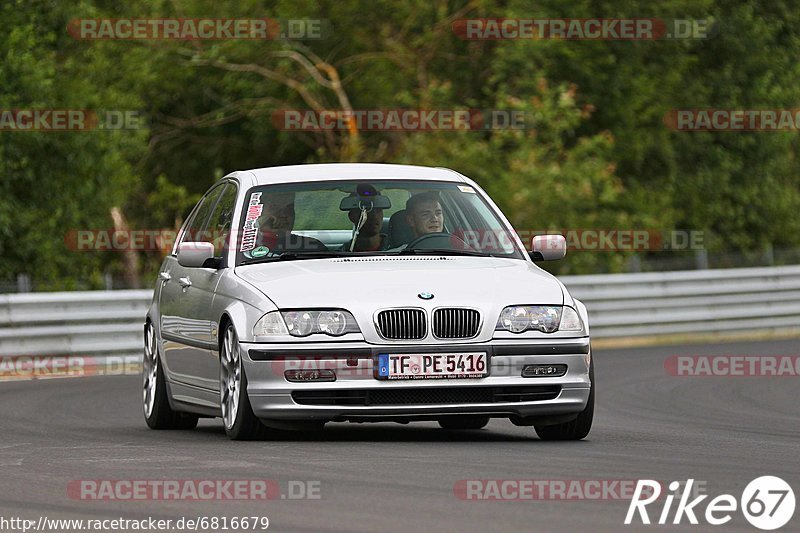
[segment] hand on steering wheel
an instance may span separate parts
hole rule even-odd
[[[425,234],[413,240],[406,246],[405,250],[420,249],[437,249],[460,250],[473,250],[460,236],[443,232]],[[424,244],[423,247],[419,245]]]

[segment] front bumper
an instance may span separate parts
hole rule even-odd
[[[495,340],[488,343],[431,345],[375,345],[364,342],[313,344],[277,344],[241,343],[248,384],[249,399],[255,415],[263,420],[332,421],[426,420],[453,414],[478,414],[494,417],[545,418],[576,414],[585,409],[591,386],[589,371],[591,359],[589,337],[572,339],[547,339],[540,341],[517,341]],[[381,380],[373,376],[378,353],[456,353],[486,351],[489,362],[489,376],[478,379]],[[336,374],[336,382],[289,382],[284,376],[285,370],[332,369]],[[567,364],[567,372],[563,376],[525,378],[521,376],[523,367],[532,364]]]

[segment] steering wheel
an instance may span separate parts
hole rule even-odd
[[[459,250],[474,250],[462,238],[456,235],[442,232],[438,233],[431,233],[423,235],[413,240],[406,246],[405,250],[420,249],[436,249]]]

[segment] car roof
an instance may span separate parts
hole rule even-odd
[[[464,176],[450,169],[409,165],[366,163],[327,163],[323,164],[313,164],[271,167],[236,172],[236,178],[241,180],[245,186],[252,186],[282,183],[291,183],[311,181],[380,179],[408,179],[438,181],[450,181],[465,182]],[[248,184],[248,174],[250,179]]]

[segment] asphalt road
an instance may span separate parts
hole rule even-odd
[[[710,496],[729,492],[738,498],[750,480],[765,475],[777,475],[789,482],[800,497],[800,382],[798,377],[672,377],[664,369],[667,356],[697,354],[800,355],[800,340],[595,351],[598,392],[595,425],[588,439],[582,442],[546,443],[538,440],[532,428],[517,427],[498,419],[482,430],[449,432],[432,423],[398,424],[329,424],[322,433],[287,433],[267,442],[232,442],[227,439],[218,420],[202,420],[196,431],[148,431],[141,413],[139,378],[131,375],[0,383],[0,517],[102,519],[122,517],[169,519],[207,517],[268,516],[272,531],[643,531],[664,529],[656,526],[622,526],[630,500],[565,500],[481,501],[458,499],[453,488],[459,480],[484,479],[591,480],[701,480]],[[67,490],[80,480],[167,480],[273,479],[286,497],[293,481],[309,481],[320,499],[274,499],[263,501],[86,501]],[[738,511],[729,523],[716,530],[756,531]],[[783,530],[800,531],[800,511]],[[712,527],[683,525],[669,530],[707,531]],[[649,514],[656,521],[661,505]]]

